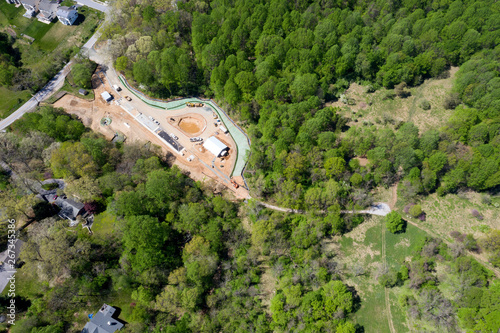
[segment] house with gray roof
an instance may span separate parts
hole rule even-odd
[[[41,0],[38,6],[39,12],[41,12],[37,15],[37,19],[41,22],[48,24],[49,24],[55,19],[57,11],[57,9],[59,6],[58,2],[54,1],[46,0]]]
[[[26,13],[22,16],[29,18],[33,17],[38,12],[38,8],[40,0],[21,0],[21,3],[26,10]]]
[[[69,7],[65,6],[62,6],[58,8],[57,12],[57,16],[60,22],[65,25],[71,25],[75,22],[78,17],[78,13],[77,9],[73,6]]]
[[[48,202],[61,208],[58,214],[61,218],[70,220],[70,226],[73,226],[77,224],[77,217],[85,214],[84,204],[56,195],[49,194],[49,195],[43,197],[48,201]]]
[[[21,4],[20,0],[6,0],[6,2],[10,4],[21,5]]]
[[[107,304],[103,304],[101,308],[95,315],[89,316],[91,318],[89,322],[85,325],[81,333],[112,333],[116,331],[121,329],[124,325],[116,319],[112,318],[116,310],[115,308]]]

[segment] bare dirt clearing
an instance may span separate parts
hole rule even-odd
[[[195,110],[186,107],[178,110],[173,114],[169,111],[152,108],[136,98],[131,103],[126,101],[120,94],[110,87],[106,77],[99,69],[92,77],[92,84],[96,98],[91,102],[68,94],[55,102],[53,106],[64,108],[68,113],[77,115],[84,125],[97,132],[101,133],[110,140],[117,135],[123,135],[128,142],[150,142],[160,147],[164,155],[173,156],[173,163],[192,178],[198,181],[205,181],[211,178],[224,185],[238,198],[248,198],[248,191],[242,186],[244,182],[240,176],[233,179],[240,185],[237,189],[230,182],[230,176],[236,161],[237,153],[234,142],[229,135],[217,131],[218,127],[211,122],[209,128],[206,118],[212,120],[212,113],[203,112],[202,108]],[[202,147],[202,142],[190,142],[189,138],[203,135],[204,140],[211,136],[215,136],[229,148],[229,154],[223,158],[217,158],[211,153]],[[180,153],[167,145],[154,131],[155,128],[160,128],[176,135],[176,140],[185,150]],[[138,120],[142,114],[161,121],[150,121],[149,127]],[[114,99],[108,103],[101,98],[101,93],[107,91]],[[143,117],[147,121],[148,117]]]
[[[203,131],[206,127],[206,121],[202,118],[195,115],[187,115],[186,117],[182,117],[178,122],[178,126],[186,135],[191,136],[196,136],[202,133]]]

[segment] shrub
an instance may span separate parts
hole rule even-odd
[[[471,212],[471,213],[473,216],[474,217],[479,220],[483,220],[483,216],[475,209],[474,208]]]
[[[422,99],[419,105],[421,109],[422,108],[423,110],[427,110],[431,109],[431,105],[428,101],[424,99],[423,101]]]
[[[491,197],[489,195],[485,194],[481,196],[481,202],[486,205],[490,205],[492,201],[491,202]]]
[[[498,251],[491,256],[490,255],[489,261],[492,265],[496,267],[500,267],[500,251]]]
[[[426,214],[427,213],[423,212],[418,216],[418,219],[421,221],[425,221],[426,219]]]
[[[409,270],[407,266],[406,265],[402,265],[399,272],[399,276],[402,281],[407,281],[405,280],[409,279]]]
[[[479,250],[479,245],[478,247],[477,241],[473,236],[472,234],[467,234],[464,241],[465,248],[470,251],[474,251],[474,252]]]
[[[422,210],[420,205],[413,205],[409,210],[410,215],[415,218],[419,217],[422,213]]]
[[[409,203],[411,204],[407,204],[404,208],[403,211],[405,212],[403,213],[409,214],[410,209],[416,204],[413,203]]]
[[[462,234],[459,232],[455,230],[450,232],[450,236],[455,239],[458,239]]]
[[[384,125],[389,124],[387,123],[394,124],[395,124],[395,122],[393,118],[388,114],[383,114],[382,119]]]
[[[398,281],[398,274],[397,274],[390,272],[391,273],[387,273],[380,276],[378,280],[381,285],[387,288],[391,288],[397,285]]]
[[[452,93],[446,97],[443,103],[443,107],[446,109],[455,109],[461,102],[458,94],[456,93]]]
[[[345,94],[341,94],[340,97],[340,101],[344,104],[348,104],[348,99],[346,95]]]
[[[395,98],[396,94],[392,91],[388,91],[388,93],[387,91],[383,97],[383,100],[393,100]]]
[[[406,82],[402,82],[400,83],[394,87],[394,91],[397,96],[401,98],[406,98],[410,96],[411,96],[411,92],[407,89],[407,85]]]

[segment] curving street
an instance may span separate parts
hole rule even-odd
[[[71,60],[40,90],[36,94],[18,109],[6,118],[0,121],[0,131],[3,131],[14,122],[22,117],[26,113],[35,109],[38,103],[50,97],[50,96],[64,85],[64,81],[70,70],[73,63]],[[90,0],[80,0],[79,3],[103,12],[108,12],[109,7]],[[100,33],[98,29],[82,47],[82,50],[91,50],[99,37]]]

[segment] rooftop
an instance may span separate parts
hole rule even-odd
[[[65,6],[62,6],[58,8],[57,12],[57,16],[60,17],[65,18],[69,18],[74,12],[78,12],[77,11],[73,6],[69,7]]]
[[[113,314],[115,313],[116,309],[110,305],[104,304],[101,308],[90,320],[85,326],[82,331],[82,333],[112,333],[116,331],[121,329],[124,325],[117,320],[113,318]]]

